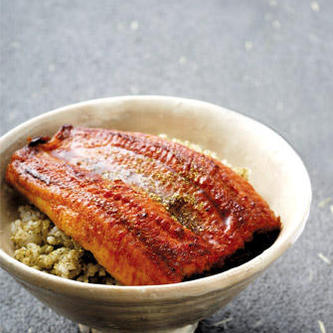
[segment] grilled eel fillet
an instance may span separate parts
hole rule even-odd
[[[29,144],[14,154],[7,170],[6,179],[35,205],[50,217],[57,226],[94,254],[95,258],[119,281],[126,285],[158,284],[180,282],[186,277],[206,271],[213,267],[222,267],[225,260],[252,239],[254,232],[266,232],[281,229],[280,221],[248,182],[218,161],[179,144],[146,134],[89,128],[75,128],[69,125],[62,127],[51,139],[43,137],[31,140]]]

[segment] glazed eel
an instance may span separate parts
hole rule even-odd
[[[219,161],[180,144],[147,134],[103,129],[75,127],[68,125],[62,127],[52,138],[41,137],[30,140],[29,144],[15,153],[7,170],[7,181],[50,217],[55,224],[93,254],[99,263],[122,284],[129,285],[159,284],[179,282],[195,274],[199,274],[217,267],[221,268],[229,257],[251,240],[255,233],[263,233],[281,229],[281,224],[268,205],[247,181]]]

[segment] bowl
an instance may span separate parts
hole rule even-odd
[[[225,305],[264,271],[294,243],[303,230],[309,213],[311,198],[311,185],[307,171],[299,156],[282,137],[269,128],[254,120],[237,113],[215,105],[199,101],[173,97],[151,96],[126,96],[93,100],[64,107],[41,115],[26,122],[11,130],[0,139],[1,173],[0,265],[10,274],[27,290],[58,313],[76,322],[107,332],[193,332],[199,320],[211,315]],[[4,173],[12,153],[24,145],[28,136],[51,135],[63,124],[68,124],[143,132],[155,134],[164,133],[170,136],[196,143],[217,153],[219,157],[226,159],[234,166],[245,166],[252,170],[250,181],[280,217],[283,225],[281,232],[274,244],[258,256],[242,265],[221,273],[191,281],[165,285],[143,286],[114,286],[90,284],[69,280],[36,270],[21,263],[13,258],[13,250],[10,238],[10,224],[17,216],[17,203],[13,194],[4,183]]]

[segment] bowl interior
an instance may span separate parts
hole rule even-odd
[[[273,261],[295,240],[302,230],[308,213],[311,199],[311,187],[305,167],[296,153],[281,137],[265,126],[253,120],[231,111],[207,103],[178,98],[151,96],[142,97],[125,97],[96,100],[70,106],[53,111],[31,120],[14,129],[1,138],[1,205],[0,238],[1,249],[8,254],[12,254],[9,225],[16,217],[17,200],[15,193],[4,184],[4,177],[6,166],[13,151],[23,146],[28,136],[51,135],[63,124],[69,124],[93,127],[113,128],[122,130],[137,131],[155,134],[166,133],[168,136],[190,141],[216,152],[220,158],[227,159],[233,166],[244,166],[251,169],[250,181],[261,195],[267,200],[271,207],[281,218],[283,225],[283,229],[278,239],[270,251],[275,251],[269,260]],[[265,252],[260,257],[265,258]]]

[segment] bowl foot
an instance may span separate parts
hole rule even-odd
[[[196,324],[187,325],[183,327],[179,328],[167,329],[162,329],[144,330],[145,333],[153,332],[156,333],[193,333],[197,327],[198,323],[194,323]],[[79,329],[79,333],[101,333],[105,332],[114,333],[133,333],[135,332],[140,333],[140,331],[133,331],[123,330],[109,329],[101,331],[98,330],[81,324],[78,325]]]

